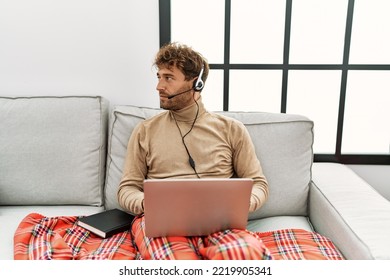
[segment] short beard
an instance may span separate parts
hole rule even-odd
[[[187,96],[189,97],[183,96],[176,96],[178,97],[174,97],[171,99],[163,100],[165,101],[160,100],[160,108],[167,110],[169,110],[176,111],[184,108],[188,106],[193,98],[193,96]]]

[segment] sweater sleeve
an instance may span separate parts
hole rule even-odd
[[[147,171],[147,167],[145,161],[146,150],[143,144],[145,135],[143,127],[140,123],[134,130],[129,140],[125,160],[122,177],[117,194],[119,205],[126,210],[137,215],[145,211],[143,203],[144,199],[143,182],[146,177]]]
[[[267,199],[269,194],[268,183],[265,176],[264,176],[260,162],[256,155],[255,148],[246,127],[241,123],[233,122],[231,130],[232,144],[234,149],[233,154],[233,162],[235,171],[238,177],[245,178],[252,178],[254,182],[252,191],[249,211],[252,212],[263,206]]]

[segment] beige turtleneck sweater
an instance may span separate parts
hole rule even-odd
[[[144,179],[181,178],[197,178],[195,173],[188,161],[189,157],[184,147],[178,126],[184,136],[190,129],[197,112],[198,105],[194,104],[179,111],[166,111],[150,119],[141,122],[134,130],[129,140],[123,173],[118,192],[118,200],[121,207],[137,215],[143,212],[143,183]],[[184,139],[190,153],[196,164],[196,170],[201,178],[228,178],[236,176],[243,178],[252,178],[254,182],[249,211],[254,211],[262,206],[268,197],[268,185],[260,164],[256,156],[252,141],[244,125],[237,120],[206,111],[201,99],[198,99],[199,109],[198,117],[192,130]]]

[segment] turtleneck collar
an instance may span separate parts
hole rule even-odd
[[[174,111],[170,111],[170,114],[174,114],[175,119],[178,121],[185,122],[189,122],[194,120],[197,114],[198,107],[199,106],[198,118],[206,111],[201,97],[196,101],[198,105],[194,102],[194,103],[182,109]]]

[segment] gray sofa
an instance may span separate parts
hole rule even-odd
[[[20,221],[28,214],[34,212],[49,216],[86,215],[113,208],[119,208],[116,194],[121,175],[128,140],[135,124],[162,111],[158,109],[144,108],[132,106],[116,106],[112,108],[104,98],[96,96],[63,96],[59,97],[0,97],[0,224],[0,259],[13,259],[13,235]],[[331,163],[313,163],[313,122],[303,116],[254,112],[220,112],[243,122],[251,135],[270,187],[270,195],[266,206],[248,216],[248,229],[256,231],[267,231],[285,228],[299,228],[318,232],[330,238],[347,259],[390,259],[390,203],[380,195],[369,185],[344,165]]]

